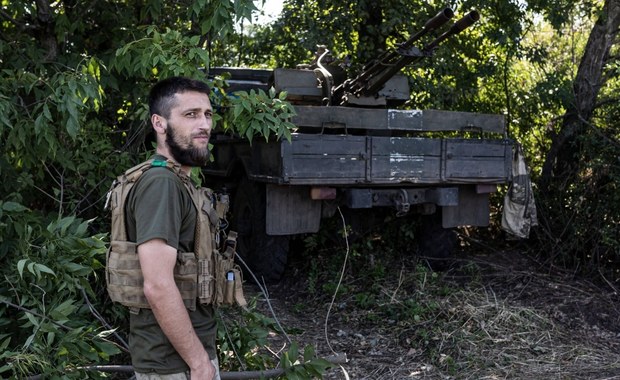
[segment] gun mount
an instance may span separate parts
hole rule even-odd
[[[454,12],[449,8],[445,8],[426,22],[423,28],[397,47],[384,53],[376,59],[366,64],[359,75],[352,79],[346,79],[339,69],[325,63],[330,51],[321,46],[313,70],[302,70],[278,69],[274,74],[274,85],[277,91],[288,91],[290,100],[299,104],[317,104],[331,106],[375,106],[398,105],[409,99],[409,87],[405,78],[394,78],[405,66],[413,64],[432,56],[435,50],[442,42],[464,30],[479,20],[480,16],[477,11],[472,11],[457,21],[447,30],[427,44],[420,48],[414,44],[430,33],[438,30],[454,16]]]

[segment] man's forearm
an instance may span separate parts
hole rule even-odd
[[[173,274],[177,256],[176,249],[167,245],[161,239],[154,239],[138,246],[138,253],[144,278],[143,287],[145,295],[148,301],[160,327],[178,353],[188,365],[193,373],[206,373],[206,376],[194,376],[199,379],[205,378],[211,380],[209,373],[213,373],[214,369],[210,362],[210,358],[193,328],[190,318],[179,291],[175,283]]]
[[[204,361],[210,359],[194,329],[180,294],[174,282],[171,289],[169,285],[160,284],[147,292],[145,286],[145,294],[151,306],[153,312],[162,330],[176,350],[186,363],[191,367],[195,366]]]

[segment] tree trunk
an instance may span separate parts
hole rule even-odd
[[[37,27],[35,33],[40,42],[42,47],[46,52],[44,60],[48,62],[55,61],[58,55],[59,48],[58,47],[58,42],[56,37],[54,13],[51,8],[50,0],[36,0],[37,12],[37,17],[36,21]]]
[[[596,100],[600,89],[604,84],[603,71],[620,25],[620,0],[605,0],[601,13],[591,32],[576,75],[573,86],[574,94],[574,102],[563,116],[560,131],[552,137],[552,143],[542,168],[541,183],[542,190],[548,190],[554,179],[572,177],[578,169],[579,157],[579,150],[576,140],[586,129],[586,124],[591,117],[595,109]]]

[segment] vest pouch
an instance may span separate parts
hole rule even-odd
[[[198,276],[198,261],[194,252],[177,252],[177,262],[174,268],[174,280],[179,290],[184,303],[187,308],[192,311],[196,309],[196,299],[198,295],[198,286],[196,280]]]
[[[215,279],[214,275],[213,264],[210,259],[204,258],[206,259],[198,259],[198,289],[199,293],[200,303],[205,304],[209,304],[213,303],[215,295],[214,287]]]
[[[248,303],[244,299],[242,287],[243,280],[240,268],[234,263],[234,258],[228,258],[218,252],[214,253],[216,267],[215,274],[215,296],[214,303],[216,306],[237,304],[243,307]]]
[[[143,292],[143,278],[138,257],[136,250],[136,244],[132,242],[113,240],[110,244],[107,254],[106,279],[108,292],[112,301],[117,302],[129,307],[142,308],[150,308],[148,302]]]
[[[137,252],[137,246],[134,242],[112,240],[107,255],[106,278],[108,292],[112,301],[117,302],[131,308],[151,308],[144,294],[143,287],[143,277]],[[193,252],[181,253],[177,253],[177,262],[174,268],[174,280],[181,294],[184,303],[187,308],[193,311],[196,307],[197,288],[196,279],[198,271],[196,258]]]

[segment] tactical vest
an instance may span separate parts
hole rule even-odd
[[[155,166],[166,167],[177,175],[190,195],[197,212],[196,229],[194,239],[194,252],[179,252],[174,270],[174,279],[187,310],[195,310],[197,301],[203,304],[224,305],[236,303],[241,306],[247,305],[243,295],[241,269],[234,263],[236,243],[236,232],[232,231],[226,236],[220,226],[228,209],[228,197],[224,195],[217,195],[207,188],[196,188],[186,174],[182,172],[181,167],[169,160],[163,161],[151,159],[128,170],[114,181],[109,192],[106,207],[110,207],[112,213],[110,246],[107,253],[106,264],[106,277],[107,289],[111,299],[129,307],[132,312],[137,312],[141,308],[151,308],[143,292],[143,278],[138,257],[136,243],[128,241],[125,224],[125,202],[131,189],[145,171]]]

